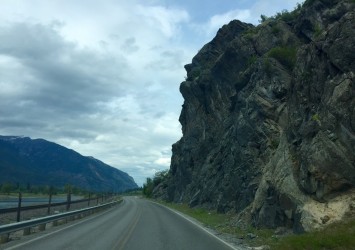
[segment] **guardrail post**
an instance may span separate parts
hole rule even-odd
[[[10,234],[8,233],[6,234],[0,235],[0,244],[6,243],[10,240],[9,239]]]
[[[24,235],[29,235],[31,233],[31,229],[29,226],[28,228],[24,228],[23,231],[23,235],[26,236]]]
[[[17,222],[20,222],[21,206],[22,198],[22,194],[23,193],[19,192],[18,206],[17,213]]]
[[[57,214],[40,218],[32,219],[32,220],[14,223],[7,225],[0,225],[0,243],[8,241],[11,233],[17,231],[23,230],[23,235],[27,235],[31,234],[32,228],[37,227],[39,231],[45,230],[47,224],[52,222],[54,227],[55,226],[60,224],[64,224],[77,218],[81,218],[90,214],[95,213],[110,207],[115,204],[119,204],[122,200],[117,201],[87,208],[77,210],[61,214]],[[99,199],[99,197],[96,198]]]
[[[40,231],[44,231],[46,227],[46,223],[42,224],[41,223],[38,227],[39,232]]]
[[[67,205],[66,210],[69,211],[71,202],[71,193],[69,192],[67,196]]]
[[[91,194],[92,193],[89,193],[88,206],[89,207],[90,206]]]
[[[49,195],[49,199],[47,212],[48,216],[50,214],[50,210],[52,198],[52,194],[50,191]]]

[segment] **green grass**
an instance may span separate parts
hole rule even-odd
[[[319,114],[315,113],[317,114],[312,115],[312,118],[310,118],[314,121],[320,122],[320,118]]]
[[[318,24],[317,23],[314,27],[314,35],[316,38],[320,36],[322,33],[323,32],[320,25]]]
[[[243,35],[244,35],[243,37],[248,40],[251,41],[252,41],[255,35],[258,34],[259,30],[259,28],[255,27],[251,28],[250,28],[245,31],[244,31]]]
[[[277,242],[272,245],[272,249],[281,250],[281,249],[300,250],[307,250],[336,249],[355,249],[355,219],[350,220],[351,221],[331,225],[327,228],[323,230],[315,232],[298,235],[294,235],[285,237],[281,239]]]
[[[200,208],[191,208],[186,204],[179,204],[173,203],[159,202],[162,204],[166,206],[174,209],[190,216],[191,217],[196,219],[205,225],[213,228],[218,227],[228,222],[229,217],[225,214],[220,214],[214,211],[210,211]]]
[[[214,211],[210,211],[200,208],[191,208],[186,204],[181,204],[161,202],[159,203],[181,212],[201,222],[203,225],[213,229],[220,233],[228,233],[242,239],[244,243],[250,246],[255,246],[268,245],[271,249],[280,250],[288,249],[293,250],[318,250],[333,249],[337,250],[346,249],[355,249],[355,219],[350,219],[346,222],[331,225],[324,230],[298,235],[294,235],[275,237],[273,229],[257,229],[251,226],[245,229],[242,229],[234,226],[229,222],[233,221],[233,215],[227,214],[221,214]],[[258,236],[253,239],[249,239],[247,236],[248,233],[252,233]]]
[[[247,66],[251,66],[251,65],[255,64],[258,58],[256,55],[252,55],[254,56],[250,56],[247,61]]]
[[[159,203],[176,210],[189,216],[197,220],[205,226],[213,229],[220,233],[224,233],[231,234],[240,239],[242,239],[247,244],[251,246],[259,246],[265,244],[265,242],[274,241],[273,237],[272,239],[273,230],[265,229],[258,229],[251,227],[244,229],[239,228],[232,225],[231,222],[234,215],[217,213],[216,211],[211,211],[201,208],[190,208],[187,204],[183,204],[169,203],[159,201]],[[248,232],[257,235],[257,238],[249,239],[247,236]]]

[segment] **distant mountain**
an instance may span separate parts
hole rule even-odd
[[[32,139],[28,137],[4,136],[0,136],[0,183],[8,182],[17,183],[25,185],[29,184],[34,185],[51,185],[57,187],[62,187],[67,184],[93,191],[106,192],[112,191],[117,192],[133,189],[138,187],[131,176],[124,172],[110,166],[92,157],[85,157],[74,151],[57,144],[41,139]]]

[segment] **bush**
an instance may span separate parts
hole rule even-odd
[[[244,32],[244,38],[251,41],[252,39],[253,41],[253,37],[259,32],[259,29],[257,28],[252,27],[254,28],[250,28],[245,31]]]
[[[270,57],[275,59],[278,61],[288,69],[292,71],[294,67],[296,62],[296,55],[297,51],[295,47],[276,47],[272,49],[267,53],[267,57]]]
[[[151,178],[147,178],[146,181],[145,185],[144,183],[143,186],[143,193],[146,197],[150,198],[152,195],[152,191],[153,193],[154,186],[153,182]]]
[[[282,10],[282,11],[276,14],[275,19],[277,19],[281,20],[285,22],[290,22],[297,18],[298,13],[299,12],[295,11],[290,12],[286,10]]]
[[[312,116],[312,120],[315,121],[320,121],[320,118],[319,114],[315,114]]]
[[[263,23],[268,20],[269,20],[269,16],[268,18],[267,16],[262,14],[260,17],[261,19],[260,18],[259,23]]]
[[[314,27],[314,35],[316,38],[320,36],[322,33],[323,32],[319,24],[316,24]]]
[[[291,22],[295,21],[296,19],[299,15],[302,9],[303,5],[299,3],[297,3],[297,4],[293,11],[289,12],[289,11],[285,9],[280,12],[276,13],[274,16],[268,17],[264,15],[262,15],[260,16],[261,20],[259,20],[259,23],[262,23],[268,20],[281,20],[288,23]]]
[[[143,193],[146,197],[151,198],[153,193],[154,188],[164,181],[168,178],[169,171],[167,170],[162,170],[164,171],[160,171],[156,172],[153,178],[148,178],[146,179],[146,183],[143,184]]]
[[[314,4],[317,0],[306,0],[303,5],[303,6],[308,7]]]
[[[12,190],[13,192],[14,186],[10,183],[6,183],[2,184],[1,188],[1,192],[6,194],[9,195]]]
[[[256,55],[252,55],[254,56],[249,57],[247,61],[247,65],[250,66],[254,64],[254,62],[255,64],[258,58]]]
[[[271,30],[274,35],[278,35],[281,31],[282,30],[278,27],[277,26],[275,23],[274,26],[273,24]]]

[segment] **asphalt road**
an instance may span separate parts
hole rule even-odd
[[[97,216],[82,220],[74,224],[16,245],[12,245],[9,249],[30,249],[43,250],[62,249],[124,250],[171,250],[189,249],[196,250],[230,250],[234,248],[223,242],[216,237],[210,234],[204,229],[168,208],[146,200],[134,197],[125,197],[123,203],[112,209]]]

